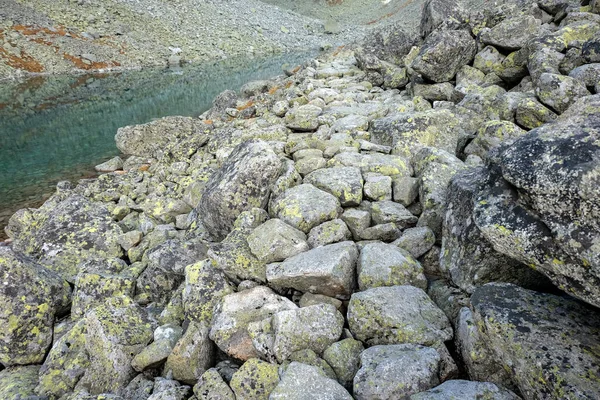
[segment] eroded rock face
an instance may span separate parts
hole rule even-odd
[[[260,208],[266,208],[270,193],[269,187],[274,183],[279,176],[281,164],[280,159],[267,144],[261,141],[251,141],[239,145],[230,155],[228,159],[223,165],[208,181],[203,195],[197,209],[202,222],[211,235],[218,239],[222,239],[233,229],[233,224],[239,213],[255,207]]]
[[[496,385],[490,382],[478,382],[462,380],[450,380],[434,388],[427,391],[418,393],[411,396],[409,400],[442,400],[456,398],[468,400],[474,400],[482,398],[491,398],[499,400],[517,400],[521,398],[510,391]]]
[[[297,362],[292,362],[287,368],[279,383],[271,393],[268,399],[277,400],[285,400],[289,399],[306,400],[314,399],[316,397],[325,400],[351,400],[352,396],[336,381],[327,377],[319,368]]]
[[[462,66],[467,64],[472,61],[476,53],[477,49],[476,43],[468,31],[462,30],[450,30],[446,31],[438,31],[428,36],[419,53],[411,65],[413,69],[427,78],[435,82],[445,82],[451,80]]]
[[[18,365],[37,364],[42,362],[48,349],[52,343],[54,319],[56,315],[64,313],[70,305],[71,290],[67,282],[56,273],[47,269],[27,257],[17,254],[7,247],[0,247],[0,326],[4,327],[0,331],[0,363],[8,367]]]
[[[526,290],[510,284],[488,284],[476,290],[471,300],[474,311],[474,321],[485,344],[496,362],[497,369],[504,368],[525,398],[595,398],[600,395],[596,377],[598,358],[596,353],[589,350],[596,346],[600,319],[584,305],[571,299]]]
[[[600,134],[598,117],[593,115],[575,117],[531,131],[500,152],[496,160],[502,179],[495,174],[475,201],[474,215],[475,223],[495,250],[535,268],[564,290],[594,305],[600,305],[600,294],[598,290],[598,275],[594,272],[600,263],[598,248],[600,241],[600,206],[598,202],[599,174],[598,146],[597,141]]]

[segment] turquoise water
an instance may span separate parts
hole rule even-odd
[[[57,182],[63,180],[74,180],[95,175],[94,166],[119,154],[114,141],[114,135],[119,127],[148,122],[155,118],[172,115],[197,116],[209,109],[216,95],[227,89],[239,89],[244,83],[281,74],[283,64],[296,65],[310,58],[312,54],[274,56],[268,60],[260,59],[228,60],[208,65],[193,66],[177,69],[133,71],[109,74],[93,74],[81,76],[40,76],[21,81],[0,81],[0,228],[5,226],[9,216],[20,208],[37,206],[52,193]]]

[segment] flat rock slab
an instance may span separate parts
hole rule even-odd
[[[356,167],[333,167],[335,168],[320,169],[308,174],[304,179],[304,183],[308,183],[335,196],[344,207],[351,206],[356,206],[361,203],[363,195],[363,178],[360,169]]]
[[[272,284],[278,287],[293,288],[302,292],[308,292],[326,295],[331,297],[348,298],[353,292],[356,280],[355,275],[356,262],[358,258],[358,249],[352,241],[346,241],[313,249],[290,258],[279,264],[268,264],[267,269],[267,280]]]

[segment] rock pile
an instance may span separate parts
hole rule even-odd
[[[583,6],[567,2],[508,3],[482,12],[467,13],[438,0],[430,0],[424,9],[423,40],[412,38],[404,53],[394,52],[395,64],[380,58],[371,47],[340,50],[271,81],[248,84],[239,96],[228,91],[215,100],[215,107],[198,119],[171,117],[118,131],[117,144],[127,157],[120,168],[95,180],[59,184],[55,195],[40,208],[20,210],[6,228],[12,242],[0,248],[0,396],[4,399],[351,399],[595,399],[600,397],[600,283],[600,71],[597,54],[600,23],[596,1]]]

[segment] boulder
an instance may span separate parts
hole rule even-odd
[[[335,380],[325,376],[325,373],[316,367],[296,362],[292,362],[288,366],[275,389],[271,393],[269,400],[312,400],[316,398],[323,400],[352,400],[352,396]]]
[[[216,368],[209,369],[202,375],[193,389],[195,395],[198,400],[235,400],[236,396],[228,385],[223,379]]]
[[[534,129],[546,123],[552,122],[557,118],[557,114],[546,107],[534,98],[525,98],[519,102],[516,109],[515,120],[517,124],[527,129]]]
[[[506,50],[517,50],[525,46],[530,39],[537,33],[540,25],[540,20],[536,19],[532,16],[528,15],[522,15],[517,17],[507,18],[490,29],[484,29],[480,32],[479,37],[482,42],[486,44],[499,47]]]
[[[412,286],[392,286],[375,288],[353,294],[349,302],[347,317],[350,329],[356,338],[369,345],[411,343],[425,345],[440,344],[452,338],[453,334],[451,325],[445,314],[435,305],[423,290]]]
[[[421,265],[406,251],[392,244],[387,244],[379,242],[367,244],[362,248],[357,266],[358,282],[358,286],[361,291],[376,287],[384,286],[411,285],[425,289],[427,286],[427,281],[423,273]]]
[[[0,315],[0,349],[0,363],[7,367],[16,365],[37,364],[43,361],[48,350],[52,343],[54,321],[56,316],[67,312],[70,303],[71,291],[69,284],[56,273],[45,268],[33,260],[14,252],[10,247],[0,247]]]
[[[275,200],[270,211],[272,215],[275,215],[284,222],[306,233],[316,226],[324,222],[337,218],[342,210],[339,201],[331,194],[321,190],[310,184],[303,184],[287,190]]]
[[[587,96],[591,94],[581,82],[570,77],[556,74],[544,73],[539,77],[536,89],[536,94],[542,103],[548,106],[560,114],[565,111],[568,107],[580,97]]]
[[[38,380],[39,365],[29,365],[27,366],[19,366],[13,367],[0,371],[0,398],[5,399],[38,399],[34,390],[37,384]]]
[[[319,247],[339,242],[350,240],[352,235],[346,224],[343,220],[339,219],[328,221],[312,229],[309,233],[307,243],[313,248]]]
[[[243,361],[253,358],[257,358],[259,354],[255,348],[248,332],[248,325],[253,322],[261,321],[272,316],[279,311],[297,309],[296,305],[284,297],[276,295],[272,290],[262,285],[254,288],[225,296],[215,310],[215,313],[210,331],[210,339],[214,341],[220,349],[230,356]]]
[[[489,177],[486,168],[476,168],[463,171],[454,176],[448,189],[447,200],[447,207],[442,234],[442,249],[440,259],[440,268],[451,280],[456,286],[469,293],[473,292],[475,288],[489,282],[498,281],[509,282],[531,287],[539,286],[548,282],[538,272],[521,263],[494,250],[493,246],[484,236],[477,226],[472,216],[476,199]]]
[[[165,373],[171,373],[174,379],[188,384],[193,385],[212,364],[214,360],[215,350],[214,345],[209,339],[209,332],[210,328],[207,323],[199,322],[191,322],[183,335],[174,346],[173,350],[168,356],[164,369]]]
[[[278,366],[255,358],[247,360],[233,375],[230,384],[230,385],[237,399],[263,399],[268,400],[270,394],[279,382]]]
[[[358,253],[356,245],[350,241],[346,241],[316,248],[289,258],[280,264],[268,264],[267,269],[267,279],[270,284],[284,288],[293,288],[300,291],[322,294],[327,296],[343,298],[348,298],[355,289],[355,269]]]
[[[377,153],[365,154],[348,152],[344,152],[335,155],[333,159],[328,162],[333,165],[358,167],[363,174],[370,173],[377,173],[388,176],[408,176],[412,175],[412,169],[406,158],[394,155],[390,155]]]
[[[292,257],[309,249],[306,235],[301,231],[285,223],[278,219],[271,219],[254,229],[247,239],[248,244],[252,253],[262,262],[267,263],[282,261],[287,258]]]
[[[350,338],[348,338],[331,344],[323,353],[323,358],[331,367],[334,371],[338,381],[342,385],[347,388],[352,386],[353,380],[356,373],[360,368],[361,364],[361,353],[365,350],[363,345],[360,341]]]
[[[88,312],[85,319],[85,349],[89,357],[89,366],[77,386],[84,388],[94,395],[106,392],[113,392],[125,387],[136,374],[131,365],[134,356],[144,348],[152,340],[153,336],[151,325],[145,312],[127,296],[109,298],[104,304]]]
[[[99,172],[113,172],[119,170],[123,168],[123,160],[118,156],[115,157],[110,159],[105,162],[95,166],[94,169]]]
[[[401,229],[403,229],[416,223],[418,218],[400,204],[392,201],[386,200],[388,201],[379,201],[371,204],[371,216],[374,224],[382,224],[393,223]]]
[[[78,265],[89,258],[119,258],[124,254],[119,242],[119,237],[123,233],[120,227],[113,219],[110,212],[104,204],[92,201],[80,195],[72,194],[65,197],[58,196],[48,201],[31,215],[32,221],[12,236],[14,250],[29,255],[37,259],[39,263],[58,273],[66,280],[73,282],[78,272]]]
[[[275,183],[279,176],[282,163],[270,146],[261,141],[248,141],[236,147],[222,167],[209,179],[197,210],[204,226],[215,239],[222,239],[231,231],[235,220],[241,212],[255,208],[266,208],[269,198],[271,185]]]
[[[285,125],[289,128],[296,131],[315,131],[319,125],[318,117],[322,114],[322,108],[308,104],[289,110],[285,116]]]
[[[524,398],[597,398],[600,394],[600,387],[593,372],[599,358],[597,353],[587,350],[596,343],[596,333],[600,325],[600,320],[596,312],[571,299],[563,297],[526,290],[510,284],[491,283],[477,289],[471,298],[471,302],[474,312],[474,323],[492,355],[490,367],[506,370]]]
[[[393,242],[393,245],[405,250],[414,258],[419,258],[428,252],[435,244],[435,235],[431,229],[427,227],[417,227],[413,228],[409,228],[405,230],[400,238]]]
[[[364,191],[364,195],[368,200],[375,201],[392,200],[392,179],[391,177],[378,174],[368,174],[365,177]]]
[[[384,399],[403,399],[413,394],[427,390],[439,384],[440,356],[435,349],[413,344],[400,344],[396,345],[379,345],[371,347],[361,353],[361,367],[354,378],[354,395],[357,400]]]
[[[208,137],[205,132],[207,126],[201,119],[179,116],[166,117],[144,124],[119,128],[115,137],[116,145],[123,154],[141,157],[160,159],[167,155],[172,156],[176,155],[180,159],[189,157],[200,147],[208,141]]]
[[[182,293],[182,300],[186,318],[191,321],[210,324],[212,320],[214,307],[220,302],[223,297],[234,292],[233,288],[226,279],[222,272],[212,266],[209,260],[204,260],[200,262],[188,265],[185,270],[185,281]]]
[[[428,36],[421,48],[417,56],[411,65],[412,69],[429,79],[435,82],[446,82],[452,80],[461,67],[470,63],[473,59],[476,53],[477,49],[476,43],[468,31],[462,30],[448,30],[446,31],[437,31]]]
[[[344,318],[332,304],[320,304],[297,309],[280,311],[273,316],[272,322],[275,338],[273,344],[273,350],[278,362],[286,361],[293,352],[306,349],[310,349],[319,354],[332,344],[339,340],[343,330]]]
[[[600,218],[598,199],[598,138],[600,134],[598,115],[592,114],[577,116],[538,128],[519,138],[511,145],[499,152],[494,164],[498,166],[503,179],[493,174],[482,192],[475,201],[474,221],[484,236],[493,246],[495,250],[534,268],[549,278],[560,288],[594,305],[600,305],[600,294],[597,283],[599,278],[595,272],[600,263],[598,250]]]
[[[447,151],[452,154],[456,153],[460,129],[460,121],[450,110],[440,109],[422,112],[397,114],[372,121],[370,127],[371,140],[375,143],[394,147],[395,154],[399,154],[408,157],[421,147],[426,146],[436,147]]]
[[[465,149],[464,151],[466,155],[474,154],[485,160],[489,151],[502,143],[510,142],[526,133],[525,131],[510,121],[488,121],[482,126],[477,135]]]
[[[311,184],[318,188],[331,194],[337,198],[342,206],[346,207],[359,205],[362,201],[363,195],[363,178],[360,169],[355,167],[333,167],[335,168],[320,169],[308,174],[304,179],[304,184]]]
[[[422,7],[422,11],[420,25],[420,34],[422,38],[426,38],[448,18],[460,19],[461,11],[458,5],[458,3],[453,0],[426,0]]]

